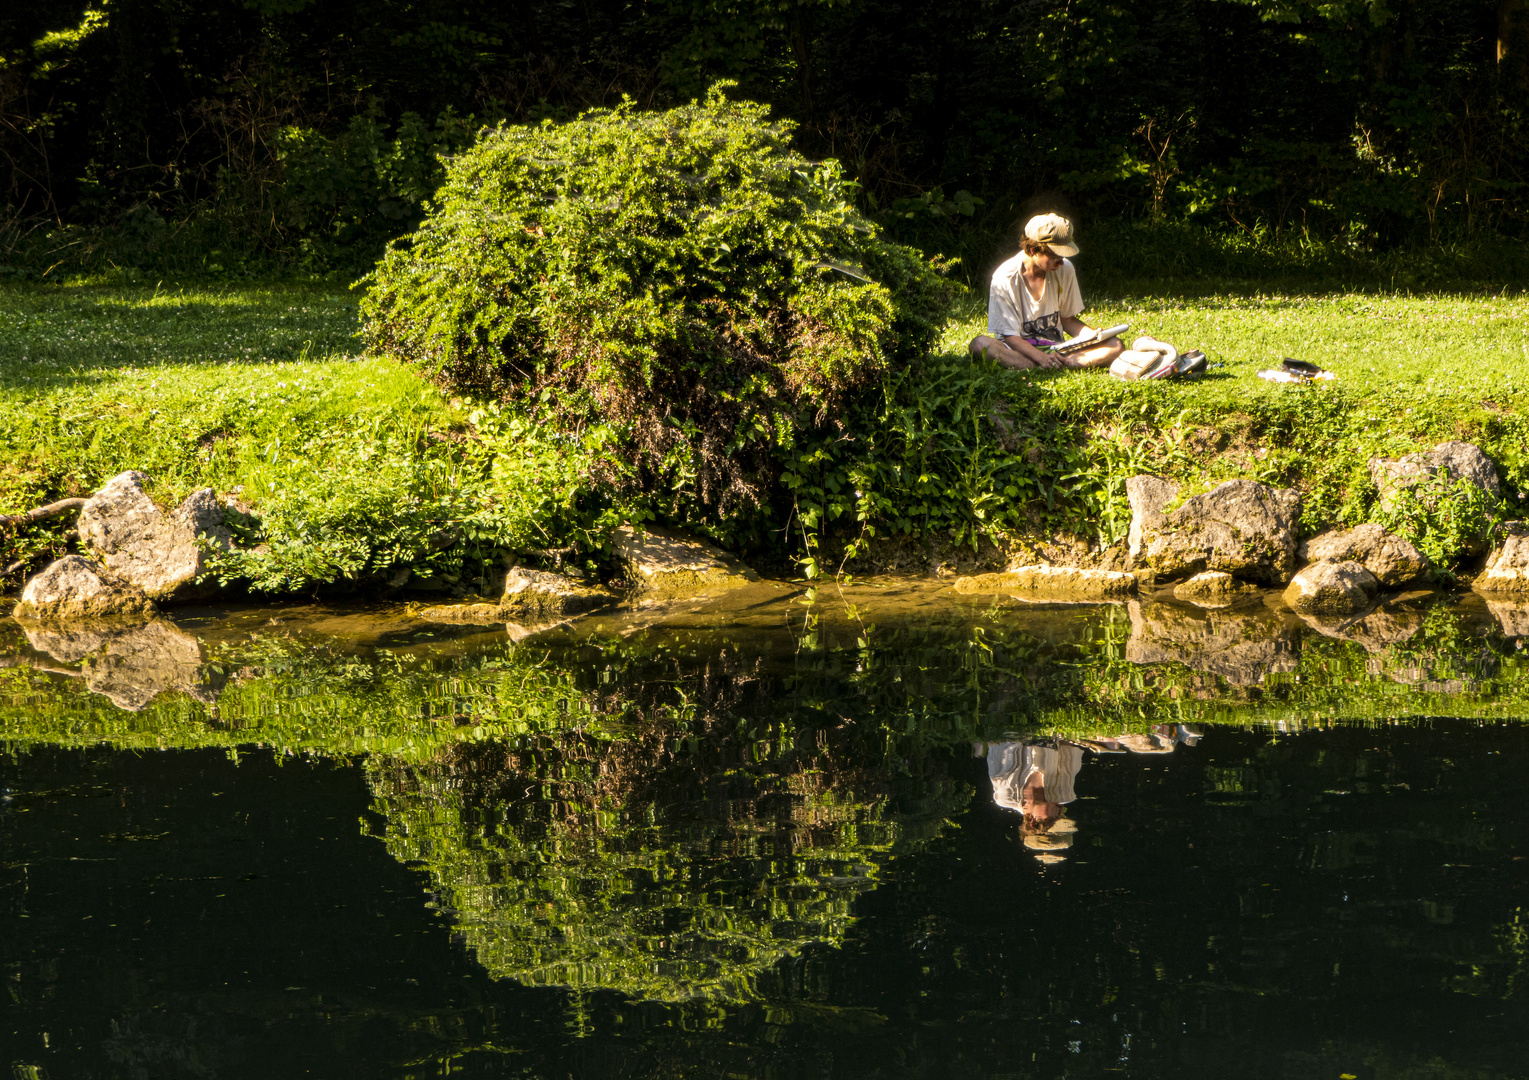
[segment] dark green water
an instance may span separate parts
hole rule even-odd
[[[963,607],[915,589],[887,604],[862,596],[859,621],[824,607],[816,617],[778,596],[689,617],[634,613],[514,642],[503,633],[448,631],[369,612],[194,612],[151,630],[57,640],[4,630],[0,762],[0,1061],[17,1077],[1154,1077],[1501,1078],[1529,1076],[1529,680],[1510,613],[1423,597],[1346,626],[1312,627],[1265,606],[1210,614],[1164,605],[1074,609]],[[1026,796],[1020,764],[1044,767]]]

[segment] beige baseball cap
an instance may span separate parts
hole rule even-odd
[[[1055,254],[1065,257],[1077,256],[1079,249],[1073,238],[1072,224],[1068,219],[1056,214],[1045,214],[1031,218],[1027,223],[1024,230],[1025,239],[1032,243],[1044,245]]]

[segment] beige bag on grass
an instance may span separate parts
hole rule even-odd
[[[1171,363],[1177,361],[1178,353],[1174,346],[1146,336],[1136,339],[1131,348],[1121,353],[1112,363],[1109,369],[1111,376],[1127,380],[1139,379],[1163,363]]]

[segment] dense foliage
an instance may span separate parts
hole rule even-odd
[[[763,107],[728,102],[718,87],[702,103],[657,114],[625,105],[562,124],[496,128],[453,162],[425,223],[384,257],[363,303],[364,339],[373,351],[416,366],[450,388],[541,403],[565,432],[603,426],[625,471],[600,479],[663,492],[673,514],[695,505],[729,513],[765,502],[776,470],[773,453],[823,422],[891,365],[912,363],[929,351],[945,320],[951,291],[943,277],[915,251],[883,240],[857,213],[837,163],[809,163],[788,148],[790,126],[771,124]]]
[[[1071,198],[1081,216],[1185,223],[1256,246],[1271,237],[1343,253],[1486,230],[1521,234],[1528,152],[1522,119],[1529,86],[1529,21],[1519,0],[1171,0],[1147,5],[1091,0],[951,0],[933,5],[901,0],[656,0],[640,5],[608,0],[572,5],[448,3],[444,0],[114,0],[42,0],[0,12],[0,187],[20,226],[0,236],[0,262],[36,274],[59,261],[226,271],[264,259],[319,268],[368,264],[386,237],[409,230],[439,173],[434,152],[459,148],[475,123],[562,118],[630,96],[646,108],[677,104],[722,77],[799,125],[798,146],[810,157],[837,157],[864,189],[864,206],[926,242],[962,252],[979,272],[1030,197],[1047,192]]]

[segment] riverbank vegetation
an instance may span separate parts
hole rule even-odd
[[[749,556],[764,560],[818,559],[833,569],[857,539],[874,560],[892,539],[937,560],[1030,536],[1067,531],[1096,546],[1119,539],[1129,522],[1123,480],[1139,471],[1159,472],[1200,487],[1238,475],[1302,489],[1305,529],[1361,520],[1374,510],[1365,462],[1458,438],[1479,442],[1501,467],[1512,514],[1528,481],[1523,332],[1529,301],[1523,293],[1230,295],[1205,285],[1175,294],[1093,295],[1091,316],[1206,349],[1215,366],[1200,382],[1120,383],[1099,372],[1015,373],[967,358],[963,346],[982,320],[977,298],[958,306],[929,357],[889,367],[838,413],[838,424],[775,451],[778,482],[765,493],[778,533],[754,532]],[[325,284],[129,284],[83,279],[62,285],[6,285],[0,307],[0,513],[92,491],[122,468],[150,472],[166,504],[203,485],[236,497],[251,510],[268,550],[225,565],[225,573],[277,594],[348,582],[383,582],[410,566],[420,582],[472,588],[484,565],[570,544],[599,563],[603,528],[618,519],[663,520],[682,488],[635,491],[604,482],[606,444],[598,431],[557,435],[535,401],[518,405],[447,392],[401,365],[361,355],[356,293]],[[11,532],[0,540],[11,586],[44,555],[69,547],[66,522]],[[1257,380],[1255,372],[1287,354],[1313,360],[1337,373],[1335,381],[1295,387]],[[736,544],[738,518],[700,512],[677,521]],[[924,565],[899,548],[901,565]]]

